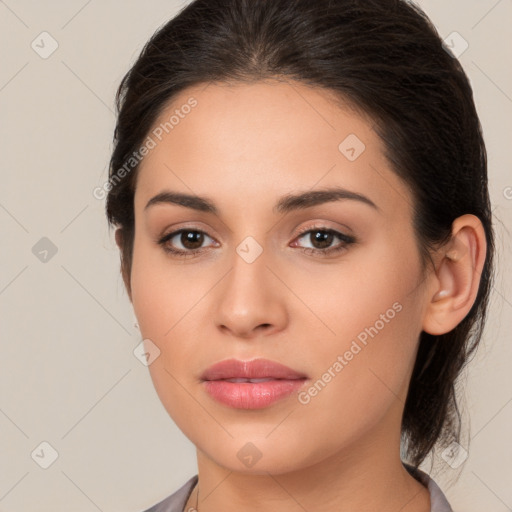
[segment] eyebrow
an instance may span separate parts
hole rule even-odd
[[[352,200],[360,202],[380,211],[380,209],[374,202],[364,195],[340,187],[336,187],[293,194],[288,194],[280,198],[273,209],[273,213],[287,213],[292,211],[306,209],[321,204],[342,200]],[[210,198],[165,190],[152,197],[143,209],[146,210],[154,205],[161,204],[174,204],[199,211],[219,215],[219,210]]]

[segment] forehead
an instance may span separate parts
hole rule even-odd
[[[271,192],[311,189],[317,186],[341,186],[364,192],[385,207],[395,205],[397,199],[407,199],[408,189],[393,172],[384,156],[382,142],[374,130],[371,118],[358,112],[332,92],[295,82],[266,81],[247,84],[201,84],[182,91],[164,108],[148,134],[156,144],[139,165],[135,202],[137,208],[142,209],[148,199],[166,187],[185,192],[226,197],[239,197],[241,201],[267,196]]]

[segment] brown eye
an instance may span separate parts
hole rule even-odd
[[[334,238],[335,238],[334,234],[326,231],[310,231],[309,235],[312,242],[315,247],[321,249],[327,248],[331,245]]]
[[[327,255],[341,251],[346,250],[350,244],[355,243],[356,239],[353,237],[325,227],[317,227],[302,232],[296,240],[306,239],[304,240],[309,240],[313,247],[303,247],[304,252],[321,255]],[[331,246],[336,239],[342,240],[337,245]]]
[[[181,229],[183,230],[176,231],[162,237],[158,242],[166,252],[181,256],[189,256],[202,251],[204,248],[202,247],[207,237],[211,240],[214,240],[205,233],[203,231],[191,229]]]
[[[204,235],[202,232],[192,231],[182,231],[180,235],[179,241],[186,249],[190,249],[192,250],[200,248],[204,240]]]

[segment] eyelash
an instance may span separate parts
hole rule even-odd
[[[311,226],[304,229],[297,235],[297,239],[303,238],[305,234],[319,232],[333,235],[343,241],[339,245],[325,249],[306,248],[302,248],[303,252],[307,254],[313,254],[321,256],[326,256],[346,250],[348,246],[357,242],[356,238],[342,233],[324,226]],[[157,240],[157,243],[162,246],[163,250],[170,255],[183,258],[187,258],[194,257],[205,250],[206,248],[197,249],[184,251],[170,247],[167,242],[176,236],[184,232],[200,233],[210,237],[205,231],[192,228],[184,228],[170,233]]]

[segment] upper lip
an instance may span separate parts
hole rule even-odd
[[[239,378],[253,379],[264,378],[285,379],[292,380],[306,378],[304,374],[296,371],[286,366],[271,360],[259,358],[248,361],[233,359],[224,360],[211,366],[202,374],[201,378],[206,381],[226,379]]]

